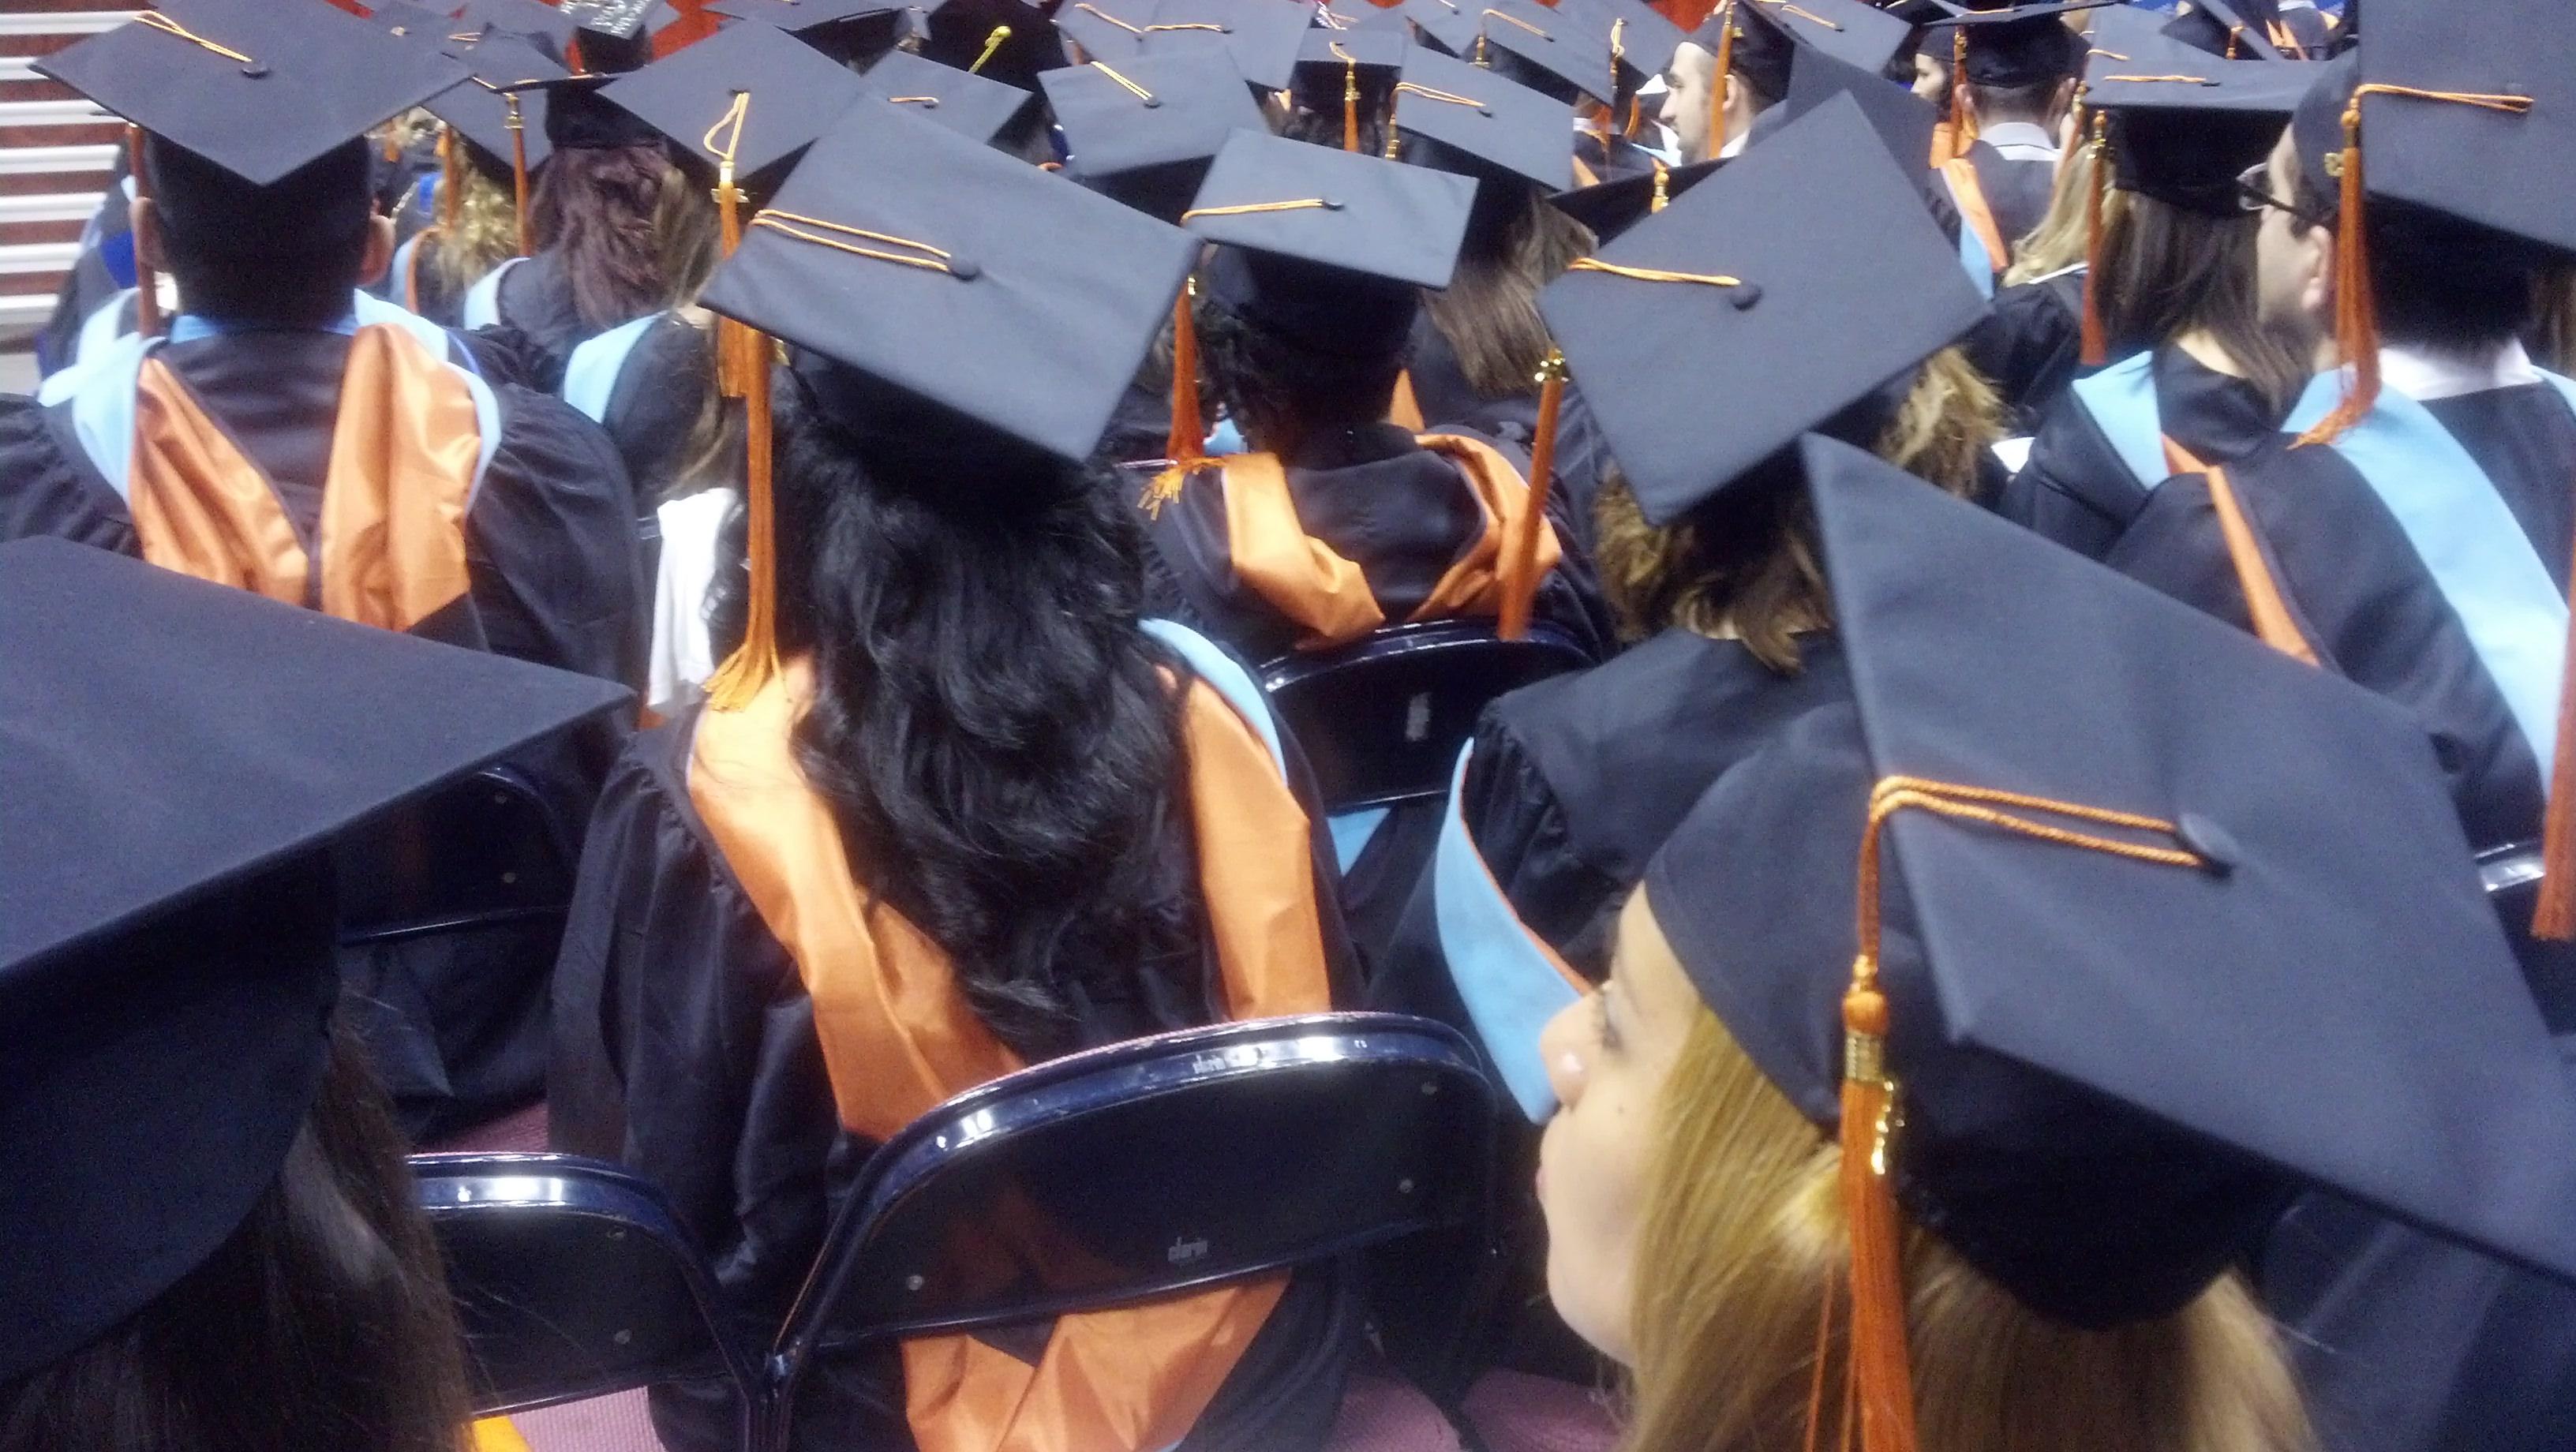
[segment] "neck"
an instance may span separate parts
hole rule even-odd
[[[2213,334],[2203,328],[2194,327],[2185,330],[2171,340],[2173,345],[2196,362],[2213,371],[2234,378],[2245,378],[2250,376]]]

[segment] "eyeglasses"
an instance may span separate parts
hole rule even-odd
[[[2234,183],[2240,208],[2247,214],[2258,214],[2267,208],[2280,211],[2310,226],[2325,226],[2328,220],[2273,194],[2269,187],[2269,161],[2251,165],[2237,176]]]

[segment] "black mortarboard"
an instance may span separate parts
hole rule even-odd
[[[1939,118],[1936,106],[1880,73],[1863,71],[1819,50],[1800,55],[1792,69],[1789,89],[1780,106],[1757,120],[1755,136],[1762,139],[1771,134],[1767,127],[1790,123],[1840,96],[1850,96],[1899,167],[1928,185],[1929,173],[1924,166]]]
[[[2139,59],[2142,53],[2170,52],[2180,44],[2161,33],[2172,17],[2134,3],[2106,5],[2083,13],[2092,58],[2127,61]]]
[[[180,1281],[232,1234],[282,1166],[320,1083],[338,980],[327,846],[376,812],[631,698],[605,682],[357,625],[78,544],[33,538],[0,547],[0,867],[0,1135],[12,1163],[0,1186],[0,1383],[9,1383],[88,1344]]]
[[[1801,448],[1855,704],[1827,709],[1718,781],[1647,869],[1644,893],[1697,991],[1768,1078],[1813,1120],[1837,1126],[1857,907],[1880,924],[1877,985],[1888,1005],[1885,1066],[1903,1122],[1885,1151],[1893,1192],[1910,1217],[2043,1316],[2095,1328],[2172,1314],[2233,1265],[2301,1179],[2564,1277],[2575,1268],[2576,1102],[2480,881],[2420,723],[2385,701],[1833,441],[1810,437]],[[1875,786],[1898,776],[1918,783],[1912,798],[1884,797],[1880,890],[1863,902],[1857,868]],[[2168,856],[2155,861],[2007,829],[1997,816]],[[2135,816],[2127,823],[2048,809],[2050,803]],[[1944,815],[1925,801],[1987,809],[1985,818]]]
[[[1400,6],[1381,6],[1370,0],[1343,0],[1340,9],[1330,0],[1319,0],[1313,16],[1316,28],[1337,31],[1387,31],[1410,38],[1411,27]]]
[[[1929,28],[1957,27],[1967,38],[1966,80],[1980,86],[2015,89],[2071,80],[2082,72],[2087,48],[2084,38],[2062,18],[2070,12],[2114,4],[2117,0],[2049,0],[2045,3],[2000,6],[1954,7],[1955,14]]]
[[[1160,0],[1146,34],[1143,53],[1148,56],[1191,54],[1220,47],[1229,55],[1246,82],[1267,92],[1287,89],[1315,10],[1301,0]]]
[[[2133,50],[2130,63],[2097,56],[2086,73],[2087,105],[2107,115],[2113,186],[2222,220],[2243,216],[2236,178],[2266,158],[2317,71],[2314,66],[2282,61],[2224,61],[2169,43],[2164,54]]]
[[[1321,354],[1374,358],[1400,352],[1410,330],[1420,288],[1445,288],[1464,237],[1477,186],[1471,178],[1245,131],[1230,138],[1213,165],[1182,223],[1201,238],[1220,245],[1208,271],[1212,302],[1248,322]]]
[[[1394,126],[1405,137],[1432,142],[1430,150],[1405,152],[1406,160],[1481,177],[1523,178],[1550,192],[1565,190],[1572,180],[1572,107],[1568,104],[1507,80],[1493,72],[1423,47],[1415,47],[1406,57],[1402,79],[1395,92]]]
[[[1742,13],[1766,18],[1795,43],[1827,54],[1865,71],[1883,72],[1911,38],[1912,28],[1904,20],[1856,0],[1735,0]]]
[[[911,110],[922,117],[976,141],[990,144],[1002,139],[1029,110],[1034,98],[1028,91],[926,59],[898,49],[885,55],[861,77],[864,92]]]
[[[2357,50],[2317,72],[2317,85],[2294,115],[2297,150],[2317,194],[2333,201],[2340,184],[2326,169],[2345,144],[2341,120],[2358,84],[2521,99],[2494,102],[2510,109],[2402,94],[2368,94],[2360,100],[2367,195],[2399,201],[2562,251],[2576,251],[2576,189],[2557,183],[2576,148],[2576,12],[2557,0],[2448,0],[2440,5],[2374,5],[2367,35]]]
[[[2184,0],[2162,32],[2167,38],[2220,57],[2244,57],[2277,61],[2284,58],[2269,36],[2269,26],[2277,21],[2277,10],[2265,0]]]
[[[442,46],[457,28],[450,15],[406,0],[384,0],[371,8],[368,19],[398,36]]]
[[[1659,210],[1655,201],[1659,173],[1652,171],[1558,193],[1549,199],[1552,204],[1592,231],[1599,243],[1606,244]],[[1661,173],[1665,205],[1728,163],[1723,159],[1713,159],[1684,166],[1664,168]]]
[[[1913,182],[1878,143],[1854,101],[1842,96],[1772,136],[1545,288],[1539,305],[1648,521],[1665,524],[1717,493],[1812,429],[1873,395],[1971,327],[1984,309]],[[1739,285],[1649,280],[1605,270],[1603,266],[1739,279]]]
[[[858,75],[773,26],[741,21],[607,86],[603,96],[653,126],[699,168],[715,169],[718,157],[708,143],[731,139],[731,126],[718,130],[739,96],[748,94],[734,159],[736,180],[754,191],[768,186],[863,93]]]
[[[1034,91],[1039,74],[1067,63],[1063,47],[1045,11],[1022,0],[933,0],[922,7],[926,37],[920,53],[925,57]]]
[[[1151,24],[1156,0],[1074,0],[1056,10],[1052,24],[1068,39],[1080,48],[1086,60],[1106,60],[1114,64],[1140,55],[1147,25]]]
[[[1427,43],[1453,56],[1464,57],[1471,51],[1481,28],[1480,17],[1481,6],[1465,0],[1403,0],[1401,12]]]
[[[796,370],[825,409],[851,430],[883,437],[920,430],[933,409],[1069,460],[1087,457],[1164,323],[1199,247],[1188,234],[897,108],[863,104],[849,109],[794,173],[703,292],[705,306],[802,349]],[[1240,100],[1250,98],[1228,66],[1223,76]]]
[[[284,6],[255,0],[170,0],[159,9],[32,62],[38,75],[60,82],[106,109],[257,187],[271,185],[463,79],[466,69],[456,61],[331,6]]]
[[[1781,27],[1768,18],[1770,12],[1749,0],[1721,3],[1687,39],[1713,57],[1727,55],[1731,72],[1768,100],[1777,101],[1787,92],[1792,65],[1799,47]],[[1725,31],[1731,23],[1735,35],[1730,46]]]
[[[1686,31],[1643,0],[1603,0],[1608,10],[1616,85],[1624,91],[1633,90],[1668,69],[1675,50],[1687,37]],[[1561,10],[1570,0],[1559,0]]]
[[[1163,57],[1141,56],[1119,63],[1099,62],[1047,72],[1040,81],[1068,148],[1067,173],[1082,183],[1163,220],[1174,221],[1187,206],[1212,159],[1236,129],[1266,130],[1263,115],[1229,56],[1213,49],[1195,55]]]
[[[568,73],[527,39],[495,30],[458,55],[472,73],[468,80],[427,101],[426,108],[490,161],[505,170],[513,166],[513,143],[508,123],[509,104],[502,92],[535,81],[560,81]],[[521,92],[520,107],[527,166],[532,172],[550,156],[551,101],[547,88],[537,87]]]
[[[1390,91],[1401,77],[1403,62],[1413,43],[1404,31],[1383,28],[1338,30],[1318,28],[1305,32],[1291,89],[1293,99],[1302,109],[1339,115],[1346,85],[1354,65],[1366,114],[1380,114]]]
[[[833,60],[844,64],[865,62],[894,48],[907,28],[907,12],[893,0],[716,0],[706,7],[709,13],[767,24],[788,32]]]
[[[642,67],[652,61],[654,40],[660,32],[683,17],[667,0],[559,0],[558,8],[576,22],[579,54],[585,70],[622,73]]]
[[[1595,33],[1578,20],[1528,0],[1494,0],[1478,12],[1487,61],[1501,74],[1568,104],[1586,97],[1606,104],[1613,96],[1614,79],[1606,35]]]
[[[459,36],[478,32],[487,27],[524,37],[558,61],[567,61],[579,27],[575,18],[551,4],[536,0],[466,0],[459,12],[455,31]]]
[[[662,134],[647,122],[605,97],[607,88],[621,78],[607,73],[584,73],[512,88],[521,97],[524,117],[531,126],[542,124],[542,133],[552,150],[603,150],[659,144]]]

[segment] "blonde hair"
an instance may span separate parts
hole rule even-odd
[[[2088,138],[2079,135],[2065,154],[2054,182],[2050,207],[2036,225],[2014,244],[2014,259],[2002,277],[2003,285],[2017,285],[2056,273],[2087,261],[2089,237],[2089,201],[2096,161]],[[2106,228],[2115,210],[2124,205],[2122,192],[2110,189],[2105,196]]]
[[[437,197],[435,247],[429,256],[443,296],[457,299],[494,268],[518,253],[514,182],[506,175],[496,180],[465,155],[466,145],[461,139],[453,142],[457,163],[448,170]],[[455,223],[445,223],[445,188],[459,187]]]
[[[1848,1250],[1838,1184],[1841,1151],[1769,1081],[1711,1011],[1698,1006],[1685,1049],[1665,1087],[1639,1245],[1633,1324],[1632,1416],[1621,1452],[1793,1452],[1805,1446],[1820,1349],[1824,1364],[1817,1446],[1841,1446],[1842,1318],[1819,1346],[1819,1309],[1847,1269]],[[1904,1248],[1912,1371],[1922,1452],[2302,1452],[2312,1444],[2299,1393],[2268,1321],[2234,1275],[2215,1282],[2186,1308],[2164,1319],[2091,1332],[2043,1319],[1927,1232],[1908,1227]]]
[[[1809,506],[1803,489],[1756,488],[1741,500],[1722,498],[1662,527],[1647,523],[1623,478],[1607,477],[1595,504],[1597,563],[1603,588],[1624,636],[1634,641],[1674,625],[1708,636],[1734,636],[1775,672],[1794,673],[1800,659],[1794,635],[1831,625],[1830,594],[1814,543]],[[1873,448],[1878,457],[1961,498],[1974,494],[1987,449],[2003,435],[2002,404],[1991,386],[1954,346],[1928,358]]]

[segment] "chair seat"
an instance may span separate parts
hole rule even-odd
[[[1618,1442],[1618,1426],[1602,1393],[1573,1383],[1506,1370],[1494,1370],[1479,1379],[1465,1399],[1465,1413],[1491,1452],[1609,1452]]]

